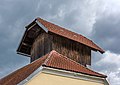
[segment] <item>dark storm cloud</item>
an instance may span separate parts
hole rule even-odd
[[[120,5],[119,6],[119,1],[115,0],[116,1],[105,1],[105,2],[101,7],[101,8],[98,12],[96,20],[93,26],[92,35],[91,35],[93,40],[104,49],[106,50],[106,53],[102,54],[104,55],[94,53],[92,57],[93,57],[92,59],[93,63],[92,68],[95,69],[95,70],[100,72],[100,71],[106,74],[107,74],[109,82],[112,85],[118,85],[120,84],[119,80],[120,82],[120,75],[118,75],[120,70],[119,62],[120,60],[120,50],[119,45],[120,41],[119,36],[120,38],[120,16],[119,18],[120,11],[118,9]],[[101,10],[103,11],[100,11]]]
[[[94,35],[92,35],[93,39],[99,44],[103,47],[104,47],[105,50],[109,50],[115,53],[120,53],[120,46],[119,48],[120,38],[119,40],[120,36],[120,17],[117,15],[110,15],[108,16],[102,16],[101,18],[97,19],[95,24],[94,25]]]
[[[23,66],[28,63],[29,63],[29,62],[28,58],[19,56],[16,54],[16,50],[18,46],[20,39],[22,36],[25,29],[24,28],[25,23],[26,19],[24,19],[25,15],[27,17],[30,12],[30,10],[33,10],[31,9],[33,8],[29,9],[30,7],[29,3],[28,5],[23,2],[20,1],[18,2],[10,0],[3,0],[5,1],[1,1],[0,6],[0,18],[1,16],[0,25],[0,40],[1,38],[0,45],[0,61],[1,59],[0,64],[0,77],[2,77],[16,69],[21,67],[22,66]]]
[[[111,10],[115,8],[117,10],[115,6],[119,6],[119,4],[117,4],[113,1],[105,0],[107,1],[91,0],[93,1],[85,0],[2,0],[0,3],[0,54],[0,77],[2,77],[19,68],[29,63],[29,58],[23,57],[16,54],[16,50],[18,46],[23,34],[25,30],[25,28],[24,27],[34,19],[37,17],[40,17],[47,20],[67,28],[78,33],[80,33],[86,36],[90,36],[91,34],[91,37],[95,42],[106,50],[110,50],[110,52],[106,52],[105,54],[94,53],[92,56],[92,67],[98,71],[104,72],[104,74],[107,70],[109,76],[111,80],[113,80],[112,78],[114,75],[114,80],[113,84],[116,85],[115,81],[116,83],[120,79],[118,78],[120,73],[118,72],[120,67],[118,62],[120,55],[120,47],[119,49],[120,38],[119,40],[120,34],[119,32],[120,28],[120,19],[119,14],[117,11],[114,15],[113,11],[111,15]],[[117,61],[113,62],[112,61],[115,56]],[[109,56],[113,56],[111,57],[109,59]],[[108,5],[107,7],[105,6]],[[117,54],[114,53],[119,53]]]
[[[63,12],[66,12],[71,6],[72,4],[70,3],[74,1],[72,0],[65,1],[63,0],[58,1],[56,0],[45,0],[47,1],[41,0],[36,0],[32,1],[28,0],[19,0],[21,1],[15,0],[17,1],[11,0],[2,0],[0,4],[0,41],[1,39],[0,46],[0,60],[1,58],[0,65],[0,77],[2,77],[9,73],[10,72],[28,63],[29,63],[29,58],[19,56],[16,54],[16,50],[19,44],[21,38],[25,30],[25,25],[26,25],[30,22],[37,17],[41,17],[50,20],[50,21],[59,22],[58,24],[62,24],[63,25],[67,23],[64,23],[64,20],[66,20],[73,23],[74,16],[73,19],[69,18],[72,15],[74,15],[74,13],[69,13],[66,15],[65,16],[66,18],[60,21],[59,20],[61,19],[58,19],[63,17],[63,16],[61,11],[64,10]],[[75,11],[71,11],[73,12],[77,12],[77,10]],[[55,17],[55,19],[52,18]],[[60,14],[61,12],[61,16]],[[69,17],[66,17],[67,16]],[[67,25],[68,27],[68,24]]]

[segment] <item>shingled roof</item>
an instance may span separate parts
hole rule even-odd
[[[38,21],[48,29],[48,31],[52,32],[59,35],[67,38],[78,42],[90,47],[99,51],[102,53],[104,53],[104,50],[95,44],[95,43],[84,36],[80,35],[82,34],[78,34],[76,33],[71,31],[59,26],[49,22],[40,18],[35,19]]]
[[[80,34],[78,34],[74,32],[71,31],[59,26],[47,21],[40,18],[36,18],[34,21],[27,26],[25,27],[27,28],[24,35],[22,40],[18,48],[17,52],[23,54],[21,53],[25,54],[30,55],[30,53],[31,47],[34,41],[39,34],[39,31],[37,30],[41,30],[38,28],[41,28],[47,32],[48,33],[50,32],[58,35],[69,39],[74,41],[85,45],[91,48],[92,50],[101,52],[102,53],[106,52],[92,41],[89,39],[85,37]],[[29,37],[30,36],[32,37]]]
[[[27,65],[20,69],[1,79],[0,80],[0,85],[15,85],[19,83],[26,78],[41,66],[46,67],[48,67],[58,69],[69,71],[80,73],[88,75],[95,76],[103,78],[104,78],[108,77],[104,75],[91,70],[85,67],[74,61],[70,59],[65,56],[64,56],[53,50],[54,51],[52,51],[44,56]]]

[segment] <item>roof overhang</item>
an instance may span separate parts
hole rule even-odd
[[[30,57],[30,51],[33,43],[36,38],[40,33],[42,27],[42,31],[43,29],[47,34],[48,30],[44,25],[42,25],[36,18],[34,21],[25,27],[26,29],[26,30],[23,36],[19,46],[17,50],[17,53],[22,55]],[[38,28],[33,28],[36,26]]]
[[[30,55],[31,48],[33,43],[36,38],[40,33],[41,29],[42,30],[47,33],[49,32],[47,31],[53,32],[51,33],[56,33],[52,31],[51,30],[44,26],[44,24],[40,22],[39,18],[36,18],[33,22],[26,26],[26,30],[23,36],[19,46],[17,50],[18,55],[19,54],[24,55],[29,57]],[[94,43],[90,40],[86,38],[83,36],[86,40],[90,41],[91,45],[88,44],[88,43],[85,45],[91,48],[91,50],[95,51],[99,51],[100,53],[104,53],[105,51],[99,47]],[[96,46],[96,48],[92,47],[92,45]],[[86,44],[82,43],[80,43],[84,45]],[[81,42],[75,41],[79,43]],[[62,36],[61,34],[60,36]]]
[[[47,33],[48,33],[48,29],[37,20],[36,19],[36,23]]]

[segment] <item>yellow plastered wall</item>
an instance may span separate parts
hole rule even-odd
[[[49,74],[44,73],[40,73],[38,74],[26,83],[26,85],[105,85],[103,84],[94,82],[88,81],[77,79],[71,78],[60,76]]]

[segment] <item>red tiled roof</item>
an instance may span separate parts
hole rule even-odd
[[[98,73],[87,68],[72,60],[64,56],[53,50],[54,51],[52,51],[48,54],[47,54],[44,56],[36,60],[32,63],[16,71],[5,77],[0,80],[0,85],[15,85],[17,84],[26,78],[38,68],[41,66],[46,67],[54,68],[64,70],[75,72],[84,74],[88,75],[95,76],[103,78],[106,78],[106,76],[102,74]]]
[[[1,79],[0,80],[0,85],[15,85],[19,83],[26,78],[38,68],[39,68],[46,59],[47,58],[47,54],[46,56],[42,57],[34,62],[27,65],[22,68],[19,69],[5,77]]]
[[[71,59],[67,58],[68,57],[61,55],[63,54],[60,54],[57,52],[53,50],[54,51],[51,51],[50,55],[49,53],[49,57],[48,60],[42,65],[49,67],[60,69],[71,71],[81,73],[90,75],[95,76],[102,77],[106,77],[106,76],[91,70],[85,67]]]
[[[93,42],[87,38],[81,35],[68,30],[59,26],[49,22],[40,18],[35,19],[38,21],[48,29],[48,31],[50,31],[51,32],[59,35],[67,38],[78,42],[88,46],[92,48],[101,52],[102,53],[104,53],[104,50],[102,49]]]

